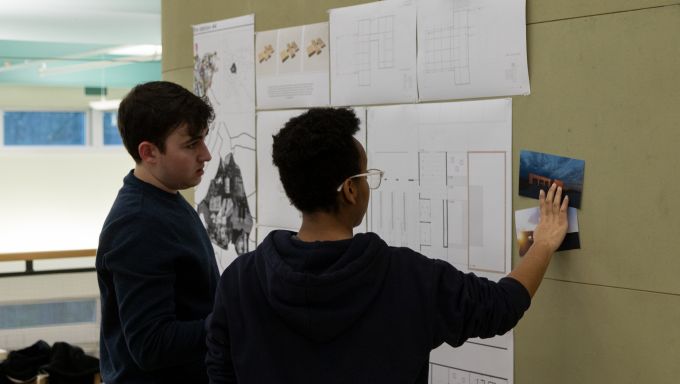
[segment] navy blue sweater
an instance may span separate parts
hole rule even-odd
[[[103,379],[107,384],[124,383],[196,383],[207,382],[204,361],[206,351],[205,340],[205,319],[212,309],[216,287],[219,276],[211,242],[196,212],[179,193],[171,194],[139,180],[131,172],[126,178],[101,231],[96,263],[102,310],[100,345],[101,371]]]
[[[512,278],[505,278],[496,283],[459,271],[444,261],[430,259],[409,249],[390,247],[374,233],[360,234],[343,241],[306,243],[292,238],[293,232],[273,231],[255,251],[241,256],[224,271],[219,284],[213,313],[209,319],[207,367],[211,383],[296,383],[390,383],[427,383],[429,352],[445,342],[457,347],[470,337],[490,337],[505,333],[516,324],[530,304],[529,294],[521,284]]]

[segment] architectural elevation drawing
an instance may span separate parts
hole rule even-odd
[[[416,69],[416,9],[415,2],[410,0],[395,0],[378,2],[330,10],[331,86],[331,104],[337,106],[415,102],[417,98]]]
[[[497,100],[401,105],[367,108],[369,168],[382,169],[385,173],[381,187],[372,192],[368,214],[368,230],[377,233],[390,245],[410,247],[429,257],[445,260],[464,272],[472,272],[496,281],[510,272],[511,250],[511,155],[512,119],[510,98]],[[512,379],[512,332],[500,337],[482,340],[473,339],[456,349],[445,346],[432,352],[432,369],[438,372],[445,367],[452,372],[466,372],[483,377],[497,378],[499,383],[510,383]],[[495,362],[477,367],[476,361],[487,361],[492,357]]]
[[[218,266],[221,272],[238,255],[255,248],[256,195],[255,118],[255,84],[254,61],[254,15],[240,17],[194,26],[194,89],[197,94],[208,98],[215,111],[215,117],[206,141],[212,155],[212,160],[206,164],[203,180],[195,189],[195,200],[198,212],[207,229],[215,251]]]
[[[526,94],[530,93],[527,61],[525,15],[525,0],[418,0],[418,79],[419,99],[423,101]]]

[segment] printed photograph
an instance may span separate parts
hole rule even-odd
[[[580,208],[583,188],[584,172],[585,161],[576,159],[537,152],[522,150],[520,154],[519,189],[519,195],[538,199],[540,189],[547,191],[554,182],[563,189],[563,195],[569,195],[569,207]]]
[[[519,255],[524,256],[534,242],[534,231],[539,222],[540,212],[538,207],[526,209],[515,211],[515,219],[516,233],[518,244]],[[580,243],[577,213],[577,208],[569,207],[567,212],[568,216],[568,226],[567,233],[564,240],[557,251],[580,249]]]

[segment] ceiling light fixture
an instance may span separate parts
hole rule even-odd
[[[94,110],[117,110],[121,101],[120,99],[106,99],[102,98],[102,99],[94,101],[90,101],[89,104],[90,108]]]
[[[124,46],[117,47],[108,51],[108,54],[112,55],[127,56],[161,56],[162,52],[162,45],[128,45]]]

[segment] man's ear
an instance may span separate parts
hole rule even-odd
[[[138,146],[138,152],[140,157],[143,162],[154,164],[156,163],[158,157],[159,151],[156,145],[148,141],[142,141]]]

